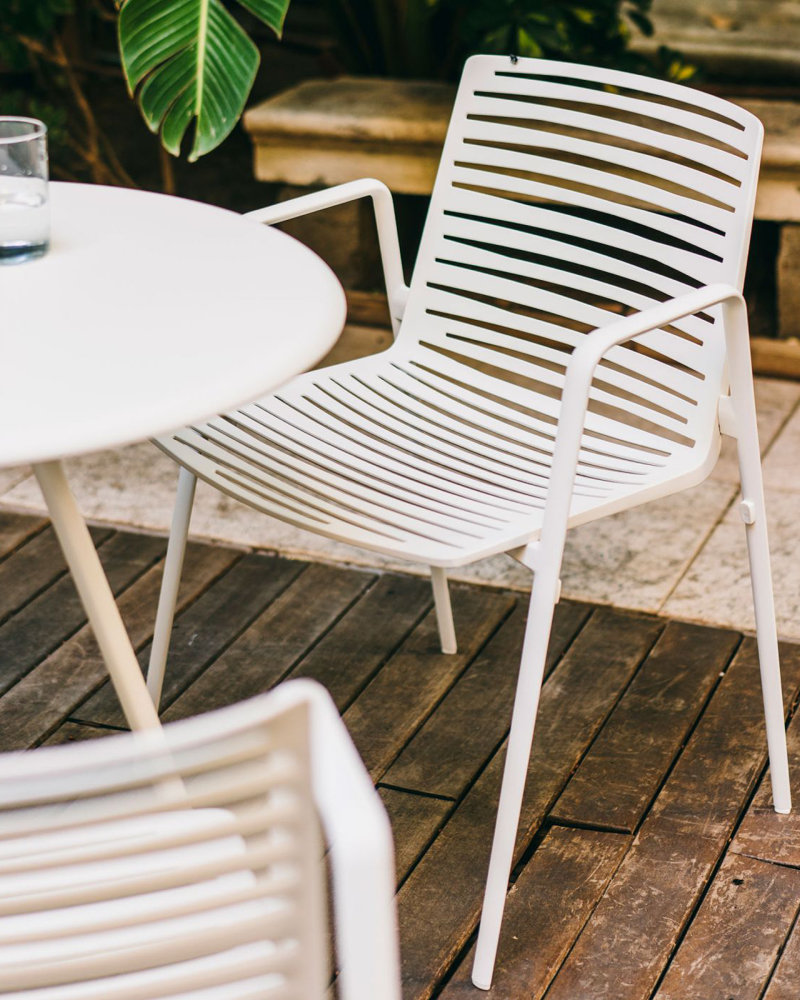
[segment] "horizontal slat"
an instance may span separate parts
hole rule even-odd
[[[454,190],[450,202],[454,211],[459,209],[458,193],[462,190],[476,190],[493,198],[505,197],[565,206],[573,206],[604,214],[607,218],[635,224],[648,230],[651,235],[646,249],[649,254],[657,253],[657,247],[669,245],[668,236],[681,241],[683,250],[704,261],[703,267],[711,268],[712,264],[703,244],[707,241],[707,232],[696,227],[689,227],[678,218],[665,212],[661,214],[605,197],[601,188],[588,192],[566,188],[556,184],[459,167],[454,171],[452,182]],[[627,244],[627,234],[624,225],[620,225],[612,245]],[[613,223],[607,222],[608,228],[615,229]],[[556,228],[558,224],[551,222],[551,227]]]
[[[557,158],[483,146],[468,146],[455,161],[452,179],[460,181],[462,169],[483,170],[488,179],[508,173],[532,181],[545,177],[563,191],[585,190],[590,193],[599,193],[616,203],[641,202],[655,214],[668,213],[687,216],[712,227],[725,231],[730,223],[737,192],[707,176],[700,192],[678,186],[676,182],[660,185],[642,176],[634,177],[593,165],[565,162]],[[612,192],[618,195],[618,199],[611,199]]]
[[[748,121],[748,113],[729,104],[724,105],[728,121],[697,112],[686,103],[683,107],[676,107],[666,100],[659,100],[656,93],[653,100],[644,100],[631,94],[628,89],[612,88],[599,91],[571,85],[567,80],[558,83],[545,79],[509,74],[495,75],[491,90],[494,95],[504,93],[553,102],[568,102],[587,106],[587,111],[604,119],[611,112],[619,112],[633,119],[644,119],[652,130],[666,122],[697,135],[697,142],[705,144],[704,139],[713,139],[736,149],[740,144],[744,127],[741,120]],[[642,93],[645,93],[646,82],[642,79]],[[735,115],[741,121],[735,123],[730,115]],[[580,70],[575,76],[582,75]],[[686,91],[687,100],[690,92]]]
[[[265,968],[265,949],[259,945],[244,945],[218,955],[148,971],[41,989],[34,993],[13,991],[4,994],[5,1000],[165,1000],[168,996],[178,1000],[192,1000],[196,996],[205,998],[210,987],[226,985],[225,1000],[301,1000],[293,983]]]
[[[507,456],[507,461],[516,462],[518,467],[534,469],[546,477],[549,473],[551,452],[542,449],[540,441],[533,434],[513,436],[504,428],[496,434],[487,433],[474,424],[468,427],[445,411],[443,403],[435,409],[416,398],[414,409],[410,408],[406,394],[396,384],[384,379],[379,382],[372,382],[350,379],[346,385],[349,391],[364,399],[367,405],[376,397],[380,399],[382,407],[392,414],[396,422],[407,421],[412,427],[420,428],[424,434],[432,427],[436,429],[436,436],[444,436],[463,445],[465,441],[469,441],[469,450],[481,455]],[[629,461],[608,455],[603,457],[603,467],[633,474],[641,474],[651,467],[652,463]],[[593,474],[586,465],[580,465],[578,473],[590,482]]]

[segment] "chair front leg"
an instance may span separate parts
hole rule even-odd
[[[147,674],[147,687],[157,709],[159,707],[177,599],[197,480],[193,473],[181,467],[179,471],[176,499],[168,543]]]
[[[559,594],[559,567],[544,567],[535,573],[510,730],[500,797],[472,976],[473,985],[481,989],[490,990],[495,961],[525,786],[554,610]]]

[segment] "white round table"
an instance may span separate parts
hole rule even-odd
[[[138,728],[157,725],[158,719],[90,537],[65,480],[61,459],[156,436],[247,403],[313,365],[333,345],[345,321],[344,292],[330,269],[306,247],[280,232],[225,210],[172,197],[127,189],[52,183],[51,251],[40,260],[0,267],[0,350],[4,376],[0,399],[0,466],[32,463],[54,525],[129,723]]]

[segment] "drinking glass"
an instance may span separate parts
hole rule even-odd
[[[40,120],[13,116],[0,116],[0,264],[19,262],[41,256],[47,250],[49,238],[47,128]]]

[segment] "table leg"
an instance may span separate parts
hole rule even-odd
[[[146,729],[160,726],[158,715],[148,691],[134,651],[87,527],[67,483],[62,464],[56,461],[34,465],[34,470],[48,508],[53,525],[126,718],[132,729]]]

